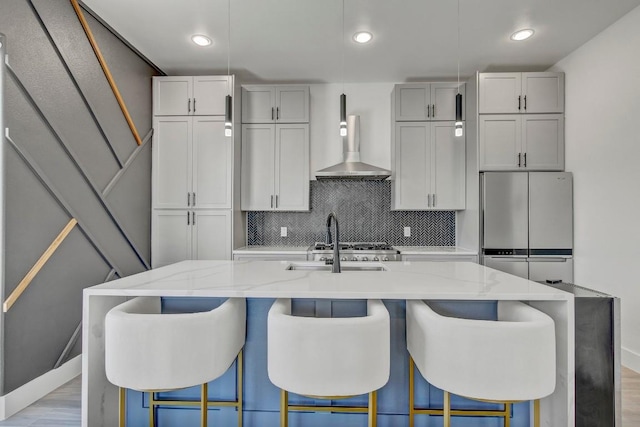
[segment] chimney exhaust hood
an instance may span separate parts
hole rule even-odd
[[[347,119],[347,136],[343,138],[344,161],[333,166],[317,171],[316,176],[317,180],[328,179],[343,179],[366,180],[383,180],[387,178],[391,175],[391,171],[367,164],[360,161],[360,116],[356,115],[350,115]]]

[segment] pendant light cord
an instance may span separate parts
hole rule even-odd
[[[228,42],[227,61],[227,65],[228,87],[228,91],[229,95],[231,95],[230,62],[230,55],[231,33],[231,2],[232,1],[228,0]]]
[[[457,84],[458,88],[457,89],[458,94],[460,94],[460,0],[457,0]]]
[[[342,38],[341,42],[342,48],[342,75],[343,91],[342,91],[344,94],[345,82],[345,40],[344,42],[345,34],[345,2],[346,1],[342,0]]]

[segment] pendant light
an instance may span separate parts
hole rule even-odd
[[[462,106],[462,95],[460,92],[460,0],[458,0],[457,3],[457,85],[458,85],[456,98],[455,103],[456,112],[455,123],[455,133],[454,133],[456,137],[463,137]]]
[[[344,0],[342,0],[342,38],[341,42],[342,46],[342,76],[343,92],[340,96],[340,123],[339,127],[340,131],[340,136],[347,136],[346,108],[346,96],[344,93],[345,67],[345,48],[344,43],[345,28],[344,19],[345,11]]]
[[[230,40],[231,34],[230,7],[230,0],[228,0],[228,43],[227,62],[228,74],[227,72],[228,84],[228,94],[225,99],[225,123],[224,127],[225,131],[225,137],[231,137],[233,133],[232,116],[232,105],[233,107],[231,92],[231,86],[230,63]]]

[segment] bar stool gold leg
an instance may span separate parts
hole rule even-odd
[[[377,392],[375,390],[369,393],[368,416],[368,427],[377,427]]]
[[[238,415],[238,427],[243,427],[243,350],[241,350],[238,355],[237,360],[237,399],[238,403],[237,407]]]
[[[511,408],[511,404],[509,403],[505,403],[505,408],[504,423],[504,427],[510,427],[510,422]]]
[[[126,392],[125,388],[120,387],[119,390],[119,427],[125,427],[126,405]]]
[[[155,403],[154,392],[149,392],[149,427],[155,427]]]
[[[287,427],[288,425],[288,392],[285,390],[281,389],[280,408],[280,427]]]
[[[534,427],[540,427],[540,400],[538,399],[534,401]]]
[[[444,427],[450,427],[451,418],[450,405],[450,393],[446,391],[444,393]]]
[[[414,379],[415,381],[414,372],[415,368],[413,359],[410,354],[409,359],[409,427],[414,427],[415,409],[414,396]]]
[[[201,387],[201,427],[206,427],[208,423],[208,384],[204,383]]]

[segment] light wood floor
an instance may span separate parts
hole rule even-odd
[[[73,380],[9,419],[1,422],[0,427],[46,426],[51,427],[80,427],[80,401],[81,383],[80,376]],[[622,368],[622,427],[640,427],[640,374],[626,368]]]

